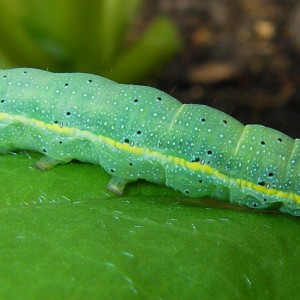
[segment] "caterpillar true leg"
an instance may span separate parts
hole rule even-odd
[[[65,164],[69,162],[70,161],[63,161],[55,159],[50,157],[45,156],[36,162],[36,167],[39,169],[43,170],[47,170],[52,168],[56,166],[57,165],[61,164]]]

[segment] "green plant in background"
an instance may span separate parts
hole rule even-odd
[[[7,68],[21,66],[33,67],[58,71],[80,71],[96,73],[121,82],[136,82],[156,70],[174,54],[180,48],[180,38],[176,29],[172,22],[164,17],[157,17],[139,37],[133,41],[129,42],[129,35],[132,31],[132,26],[143,0],[130,0],[126,1],[120,0],[49,0],[45,1],[35,0],[16,0],[12,1],[0,0],[0,68]]]

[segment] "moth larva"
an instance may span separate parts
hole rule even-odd
[[[107,188],[121,195],[127,182],[134,181],[140,178],[156,183],[166,185],[180,191],[188,196],[197,198],[206,196],[256,208],[277,207],[280,211],[300,216],[300,146],[299,139],[294,140],[281,132],[259,125],[244,125],[222,112],[204,105],[183,104],[166,93],[151,87],[119,84],[96,75],[77,73],[52,73],[35,69],[0,70],[0,154],[19,149],[39,151],[45,155],[36,165],[41,169],[48,169],[62,163],[66,163],[74,159],[101,165],[112,177]]]

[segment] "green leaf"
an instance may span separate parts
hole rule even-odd
[[[115,196],[105,188],[110,178],[100,167],[82,163],[73,163],[57,167],[48,171],[41,171],[34,168],[34,161],[41,155],[25,153],[21,154],[0,156],[1,171],[0,202],[0,299],[56,299],[283,299],[297,299],[300,292],[299,280],[300,270],[299,252],[300,248],[299,219],[287,215],[245,210],[241,211],[227,208],[209,207],[206,202],[182,198],[178,193],[167,188],[144,182],[129,184],[123,197]]]

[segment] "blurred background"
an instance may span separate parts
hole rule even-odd
[[[245,124],[257,123],[277,129],[294,137],[299,137],[300,113],[300,76],[299,72],[300,60],[300,3],[296,0],[281,1],[275,0],[137,0],[0,0],[0,68],[25,67],[32,67],[61,72],[89,72],[99,74],[124,83],[136,83],[154,86],[172,95],[185,103],[193,103],[206,104],[226,112]]]

